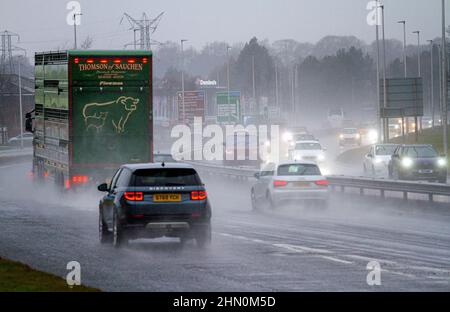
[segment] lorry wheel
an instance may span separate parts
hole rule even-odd
[[[99,210],[99,239],[101,244],[108,244],[112,242],[112,236],[111,234],[108,230],[107,224],[103,221],[103,215],[102,210]]]
[[[112,242],[114,247],[117,248],[121,247],[126,241],[124,237],[123,229],[121,227],[120,223],[118,219],[118,215],[116,211],[115,210],[113,217],[113,225]]]
[[[211,243],[212,238],[211,237],[211,225],[209,224],[203,228],[198,230],[195,237],[196,243],[199,248],[204,248],[208,247]]]

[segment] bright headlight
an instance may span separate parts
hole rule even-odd
[[[325,156],[322,154],[320,155],[318,155],[317,159],[320,161],[324,161],[325,160]]]
[[[375,158],[374,162],[377,164],[383,163],[381,162],[384,161],[380,158]]]
[[[271,142],[270,141],[266,141],[265,144],[266,147],[270,147],[271,146]]]
[[[288,142],[293,140],[293,134],[289,132],[285,132],[284,134],[283,132],[282,138],[284,142]]]
[[[413,160],[410,158],[403,158],[401,164],[402,162],[402,165],[403,167],[408,168],[412,166],[413,164]]]
[[[445,167],[447,164],[447,162],[445,158],[439,158],[438,161],[438,166],[441,167]]]
[[[356,134],[356,138],[359,139],[361,138],[361,136],[358,132],[358,134]]]
[[[340,134],[339,138],[342,139],[344,139],[344,135],[342,134]]]
[[[376,130],[371,130],[368,132],[368,136],[370,140],[374,141],[378,140],[378,134]]]

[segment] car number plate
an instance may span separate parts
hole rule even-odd
[[[424,170],[419,170],[419,173],[424,174],[429,174],[433,173],[433,170],[426,169],[428,170],[422,169]]]
[[[153,196],[153,201],[156,202],[180,202],[181,200],[181,194],[156,194],[154,195]]]
[[[299,187],[302,188],[306,187],[310,187],[311,184],[308,182],[293,182],[293,184],[291,184],[295,187]]]

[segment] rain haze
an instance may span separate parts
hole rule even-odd
[[[373,25],[377,1],[359,0],[127,0],[40,0],[0,0],[0,291],[102,291],[189,292],[192,298],[199,292],[253,292],[276,298],[275,310],[279,310],[282,292],[396,292],[450,291],[450,195],[448,115],[450,87],[448,53],[450,10],[450,1],[383,0],[384,25]],[[167,298],[154,296],[150,301],[177,308],[172,293]]]
[[[375,39],[373,27],[368,26],[366,21],[368,0],[347,0],[343,1],[325,0],[314,1],[296,0],[273,1],[269,0],[226,1],[208,0],[199,0],[143,1],[131,0],[126,2],[115,0],[96,0],[92,1],[80,1],[82,14],[79,30],[79,37],[92,36],[94,40],[93,48],[116,49],[133,40],[133,34],[128,29],[129,24],[125,21],[119,24],[124,12],[138,18],[145,11],[151,18],[162,12],[166,12],[153,39],[161,42],[170,41],[176,42],[185,38],[189,40],[188,44],[198,48],[209,42],[224,41],[231,43],[244,42],[254,36],[272,41],[283,39],[292,39],[302,42],[314,43],[327,35],[344,36],[354,36],[369,43]],[[72,44],[73,29],[66,22],[68,1],[60,0],[30,1],[19,0],[15,1],[1,1],[0,8],[3,28],[20,34],[23,47],[30,51],[48,50]],[[406,1],[388,0],[383,2],[388,9],[386,13],[387,37],[402,39],[402,28],[394,24],[399,20],[406,20],[412,25],[423,32],[424,38],[434,38],[440,34],[440,24],[437,17],[440,11],[440,1],[428,1],[412,0]],[[407,38],[413,41],[412,26]]]

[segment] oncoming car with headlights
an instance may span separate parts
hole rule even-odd
[[[433,182],[446,183],[447,181],[447,159],[443,156],[439,156],[439,155],[432,145],[401,145],[397,147],[392,156],[389,165],[389,177],[394,179],[405,180],[421,180]]]
[[[398,145],[394,144],[375,144],[370,147],[368,154],[365,155],[363,163],[363,169],[365,174],[375,175],[379,173],[383,173],[386,174],[388,169],[389,163],[394,152]]]
[[[291,153],[291,160],[296,161],[310,161],[316,163],[323,163],[325,160],[325,150],[318,141],[297,141]]]
[[[361,134],[359,133],[357,128],[344,128],[339,136],[339,145],[341,146],[352,145],[356,145],[360,146],[362,142],[361,138]]]
[[[328,205],[329,194],[328,189],[328,180],[321,173],[320,169],[315,163],[309,162],[288,162],[279,164],[269,163],[259,172],[254,175],[257,181],[253,186],[251,190],[251,199],[253,211],[261,208],[263,203],[268,204],[270,208],[274,209],[281,204],[292,202],[298,203],[299,201],[308,204],[312,204],[317,207],[326,208]]]
[[[169,164],[159,163],[149,163],[147,164],[134,164],[121,166],[112,179],[110,186],[105,183],[98,186],[98,190],[107,194],[101,199],[99,206],[99,233],[101,243],[111,243],[117,247],[131,239],[143,238],[172,237],[178,237],[182,243],[189,239],[195,239],[199,247],[203,247],[209,244],[211,240],[211,209],[206,190],[194,168],[188,164],[174,163]]]

